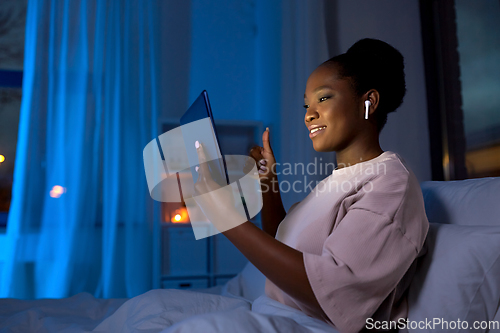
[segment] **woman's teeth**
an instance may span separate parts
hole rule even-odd
[[[321,127],[318,127],[311,130],[309,136],[311,139],[316,136],[323,130],[327,127],[325,126]]]
[[[311,129],[311,134],[323,129],[327,127],[319,127],[321,128],[316,128],[312,130]]]

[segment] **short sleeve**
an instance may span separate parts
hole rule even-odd
[[[303,258],[306,271],[312,289],[324,312],[336,327],[343,332],[357,332],[364,327],[366,319],[372,316],[378,308],[400,281],[418,254],[415,247],[401,232],[397,226],[385,217],[367,210],[359,209],[352,209],[346,215],[337,229],[330,236],[326,242],[321,256],[304,253]]]
[[[293,204],[292,204],[287,213],[287,214],[291,212],[299,203],[300,205],[300,201],[298,202],[297,202]]]

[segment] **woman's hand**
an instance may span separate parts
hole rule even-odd
[[[275,237],[278,226],[285,217],[286,213],[282,202],[276,170],[276,161],[271,146],[269,137],[271,136],[268,127],[262,136],[263,147],[255,146],[250,150],[250,156],[256,161],[259,172],[259,176],[261,184],[261,188],[263,196],[263,204],[261,213],[262,229],[267,233],[273,237]]]
[[[200,142],[196,140],[195,145],[198,157],[199,167],[197,165],[196,170],[199,176],[195,184],[194,185],[196,195],[202,195],[220,189],[221,187],[211,176],[205,153],[204,148]]]
[[[210,222],[221,232],[225,231],[241,224],[247,221],[245,212],[241,202],[235,203],[235,197],[233,193],[235,185],[220,186],[211,176],[205,152],[202,144],[197,141],[195,144],[198,156],[199,166],[195,168],[199,175],[194,187],[196,196],[192,196],[196,203]],[[237,196],[239,200],[239,191],[236,186]]]
[[[266,182],[277,178],[276,169],[276,161],[271,147],[269,138],[270,136],[269,128],[266,128],[262,136],[263,147],[257,146],[252,147],[249,156],[253,158],[257,164],[260,180]]]

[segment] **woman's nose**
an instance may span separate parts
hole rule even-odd
[[[317,113],[316,111],[312,111],[308,110],[305,116],[305,122],[308,123],[315,119],[317,119]]]

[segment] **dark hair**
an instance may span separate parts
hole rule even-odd
[[[359,97],[371,89],[375,89],[379,92],[380,96],[379,104],[375,113],[378,131],[381,131],[387,121],[387,114],[394,111],[402,104],[406,89],[404,67],[404,59],[401,53],[396,49],[385,42],[379,40],[366,38],[358,41],[349,48],[347,52],[334,57],[326,61],[324,64],[333,64],[338,65],[339,74],[341,78],[349,78],[354,89]]]

